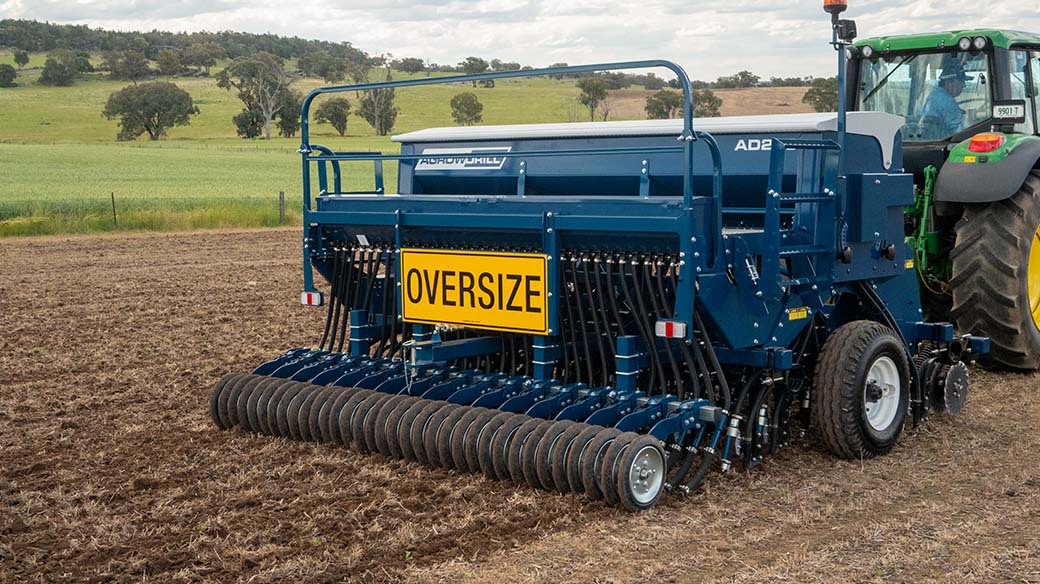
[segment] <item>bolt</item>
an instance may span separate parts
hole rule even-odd
[[[548,292],[547,295],[548,298],[552,298],[553,297],[553,293],[552,292]]]
[[[755,322],[753,323],[753,327],[757,329],[760,326],[759,323]]]
[[[546,232],[551,234],[552,232],[553,234],[553,228],[547,228]]]
[[[547,212],[547,217],[553,217],[553,212]]]
[[[641,172],[643,173],[641,174],[645,174],[647,173],[647,169],[645,168],[643,168]]]

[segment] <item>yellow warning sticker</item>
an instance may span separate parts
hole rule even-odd
[[[976,163],[977,161],[977,157],[975,156],[964,156],[963,162],[966,163]]]
[[[790,309],[788,315],[789,321],[799,320],[804,319],[808,317],[808,307],[801,307],[799,308],[794,308]]]
[[[914,268],[914,260],[912,259],[907,259],[905,262],[905,269],[909,270]]]
[[[547,293],[547,256],[542,254],[525,254],[444,250],[401,249],[402,316],[405,321],[428,324],[450,324],[492,330],[544,334],[548,334]]]

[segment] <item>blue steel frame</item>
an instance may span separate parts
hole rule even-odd
[[[312,210],[310,164],[317,164],[320,192],[324,195],[328,187],[326,163],[332,163],[335,192],[339,194],[362,194],[340,192],[341,176],[340,161],[374,161],[376,176],[376,192],[367,194],[382,194],[382,162],[447,157],[453,155],[360,153],[336,153],[325,147],[310,142],[309,115],[313,101],[320,95],[341,92],[468,82],[499,79],[653,68],[667,68],[675,74],[683,92],[683,128],[677,139],[681,144],[675,147],[631,148],[599,148],[525,152],[519,151],[497,154],[502,157],[525,158],[552,156],[679,152],[683,153],[683,203],[681,215],[650,231],[673,232],[679,236],[682,257],[694,258],[692,226],[695,206],[693,187],[694,141],[703,141],[709,149],[713,163],[711,226],[703,231],[712,234],[713,252],[708,268],[722,260],[722,158],[717,142],[709,133],[696,131],[693,126],[693,94],[690,80],[683,67],[666,60],[644,60],[585,65],[381,82],[318,88],[307,94],[301,109],[301,147],[303,182],[303,218],[305,226],[313,223],[334,223],[344,218]],[[692,314],[694,301],[694,280],[688,276],[686,284],[682,286],[675,306],[677,314]],[[321,245],[304,237],[304,291],[315,292],[311,264],[311,247]],[[545,250],[556,249],[552,212],[544,212],[542,222]],[[605,230],[604,217],[589,218],[588,222],[572,216],[575,229]],[[393,221],[376,220],[374,224],[391,225],[400,231],[401,219],[399,211]],[[550,253],[550,274],[555,274],[558,255]],[[438,226],[469,226],[442,222],[447,217],[441,216],[436,219]],[[643,231],[648,231],[646,221],[629,217],[629,221],[639,221]],[[550,304],[550,322],[555,322],[555,303]],[[479,224],[491,227],[487,216]],[[617,221],[610,223],[609,229],[618,229]],[[352,217],[350,221],[357,224],[359,217]],[[550,289],[554,289],[555,282],[549,282]]]

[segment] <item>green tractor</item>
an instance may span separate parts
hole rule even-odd
[[[850,110],[886,112],[904,117],[903,152],[905,170],[914,174],[918,189],[915,204],[906,211],[906,241],[913,248],[926,311],[933,318],[952,319],[961,331],[990,336],[993,347],[986,360],[987,365],[1026,370],[1040,368],[1040,128],[1040,35],[1002,30],[974,30],[874,38],[856,42],[850,52],[846,98]]]

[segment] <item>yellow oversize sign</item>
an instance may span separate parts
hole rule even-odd
[[[547,255],[443,250],[401,249],[402,313],[404,321],[431,324],[451,324],[499,331],[548,334],[547,298]]]

